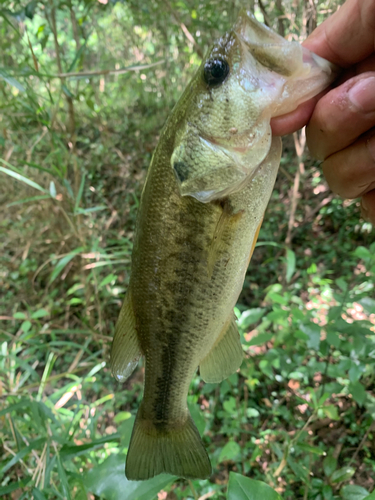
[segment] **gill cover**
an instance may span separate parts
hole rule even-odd
[[[252,14],[242,11],[231,33],[217,41],[203,62],[185,95],[190,100],[184,123],[176,133],[171,163],[181,196],[191,196],[204,203],[219,199],[237,191],[254,176],[259,166],[268,154],[271,143],[271,132],[270,121],[272,117],[293,111],[300,104],[323,90],[334,79],[335,71],[332,64],[307,50],[297,42],[289,42],[256,20]]]

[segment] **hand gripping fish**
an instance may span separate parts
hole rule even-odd
[[[212,383],[222,381],[241,366],[243,352],[233,310],[239,295],[276,177],[281,155],[281,139],[271,137],[270,118],[292,111],[301,103],[324,89],[334,78],[333,66],[295,42],[288,42],[260,23],[250,14],[242,11],[232,30],[217,40],[173,110],[163,129],[147,175],[137,221],[130,282],[116,327],[111,353],[111,368],[116,379],[122,382],[130,376],[142,354],[145,359],[144,396],[136,417],[126,462],[126,477],[131,480],[144,480],[164,472],[187,478],[207,478],[211,473],[211,463],[186,405],[189,385],[199,365],[202,380]]]

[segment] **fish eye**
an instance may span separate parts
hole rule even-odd
[[[229,64],[223,59],[216,58],[207,61],[204,67],[204,79],[209,87],[215,87],[223,83],[229,73]]]

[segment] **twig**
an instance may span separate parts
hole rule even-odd
[[[208,500],[206,499],[210,498],[215,495],[216,491],[214,490],[212,491],[211,491],[205,494],[198,498],[200,499],[197,500]]]
[[[136,71],[141,70],[148,69],[161,64],[165,62],[165,60],[161,60],[156,62],[148,64],[140,65],[134,65],[114,70],[96,70],[77,72],[64,73],[60,73],[53,75],[41,75],[46,76],[50,78],[59,78],[63,79],[66,78],[89,77],[107,75],[120,74],[124,74],[131,71]]]
[[[276,0],[275,7],[276,5],[276,9],[278,24],[278,33],[283,37],[285,37],[285,33],[284,18],[285,16],[283,7],[282,2],[282,0]]]
[[[356,459],[359,453],[367,439],[370,432],[372,432],[375,428],[375,421],[374,419],[366,431],[363,438],[360,443],[351,459],[350,460],[348,465],[350,466]]]
[[[199,45],[184,23],[180,20],[177,14],[176,14],[168,0],[164,0],[164,2],[171,13],[175,20],[179,25],[185,36],[193,45],[199,57],[203,59],[204,54],[203,53]]]
[[[304,128],[300,133],[299,139],[297,133],[293,134],[296,152],[298,160],[298,166],[294,181],[290,214],[288,224],[288,228],[287,235],[285,241],[286,246],[290,247],[292,239],[292,232],[295,220],[295,215],[297,207],[298,201],[298,196],[300,181],[301,174],[304,170],[304,165],[302,161],[302,158],[306,142],[306,138]]]
[[[189,479],[188,478],[188,483],[193,494],[194,498],[194,500],[199,500],[198,495],[191,480]]]
[[[264,19],[264,24],[269,27],[271,27],[272,24],[268,15],[265,7],[263,4],[262,0],[258,0],[258,2],[260,9],[262,12]]]

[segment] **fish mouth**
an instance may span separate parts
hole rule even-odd
[[[222,138],[216,138],[212,136],[207,136],[200,133],[200,137],[204,140],[212,144],[228,151],[229,152],[244,154],[248,152],[252,145],[241,146],[231,145],[230,140],[228,144],[228,139]],[[245,137],[249,137],[250,131],[240,134]]]
[[[196,129],[198,135],[202,140],[231,153],[244,154],[248,153],[250,149],[255,148],[265,135],[261,135],[252,132],[253,127],[244,131],[237,135],[232,135],[228,137],[215,137],[211,135],[206,134],[199,129],[200,128],[191,123],[188,124]]]

